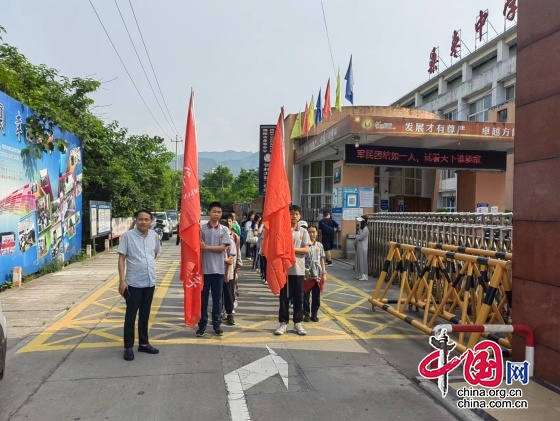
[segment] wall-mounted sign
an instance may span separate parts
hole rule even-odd
[[[374,188],[372,187],[360,187],[359,190],[359,207],[362,208],[373,208],[374,206]]]
[[[401,137],[408,137],[432,139],[446,139],[506,142],[512,145],[515,135],[515,123],[483,122],[426,119],[361,115],[349,115],[319,134],[311,138],[295,150],[295,158],[297,162],[315,151],[332,144],[348,134],[358,134]]]
[[[340,226],[342,223],[342,208],[340,207],[333,207],[331,210],[331,218]]]
[[[363,210],[360,208],[343,208],[342,216],[343,220],[354,220],[358,217],[361,217],[363,214]]]
[[[347,144],[345,150],[346,165],[364,165],[410,167],[442,168],[449,169],[491,170],[506,171],[506,152],[498,151],[477,151],[442,149],[401,148],[370,145],[364,145],[357,148],[353,145]]]
[[[342,168],[340,167],[335,167],[333,171],[333,182],[334,184],[342,182],[341,181],[341,172]]]
[[[344,187],[343,190],[344,199],[343,200],[343,207],[346,208],[357,208],[358,206],[358,188],[356,187]]]
[[[112,209],[111,202],[90,201],[90,233],[92,239],[98,236],[108,235],[111,234],[112,226]]]
[[[275,132],[276,125],[261,125],[259,130],[260,134],[259,145],[259,195],[264,195],[266,191],[266,186],[271,154]]]
[[[332,207],[335,208],[342,208],[343,206],[343,199],[342,188],[338,187],[340,188],[333,188],[332,195]]]

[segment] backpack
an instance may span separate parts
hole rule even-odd
[[[323,233],[327,235],[334,235],[335,231],[335,229],[331,226],[326,224],[325,222],[321,221],[321,226],[320,228]]]

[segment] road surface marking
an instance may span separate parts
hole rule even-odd
[[[228,407],[232,421],[249,421],[251,420],[244,391],[245,391],[269,378],[278,374],[280,375],[287,390],[288,390],[288,363],[283,359],[267,345],[266,347],[269,353],[269,355],[242,367],[229,373],[224,376],[228,393]]]

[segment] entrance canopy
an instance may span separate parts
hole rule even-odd
[[[401,167],[405,166],[504,171],[506,164],[506,154],[514,151],[515,123],[474,122],[408,117],[397,117],[366,115],[348,115],[339,121],[308,140],[295,150],[295,163],[306,163],[322,159],[345,159],[348,165],[373,165]]]

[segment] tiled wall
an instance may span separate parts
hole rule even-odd
[[[560,114],[560,2],[556,0],[519,0],[517,76],[514,199],[515,216],[514,221],[515,243],[513,267],[513,300],[512,311],[514,323],[530,325],[535,331],[537,344],[535,351],[535,375],[560,387],[560,293],[560,127],[558,123]],[[513,345],[516,360],[523,360],[524,340],[517,336]]]

